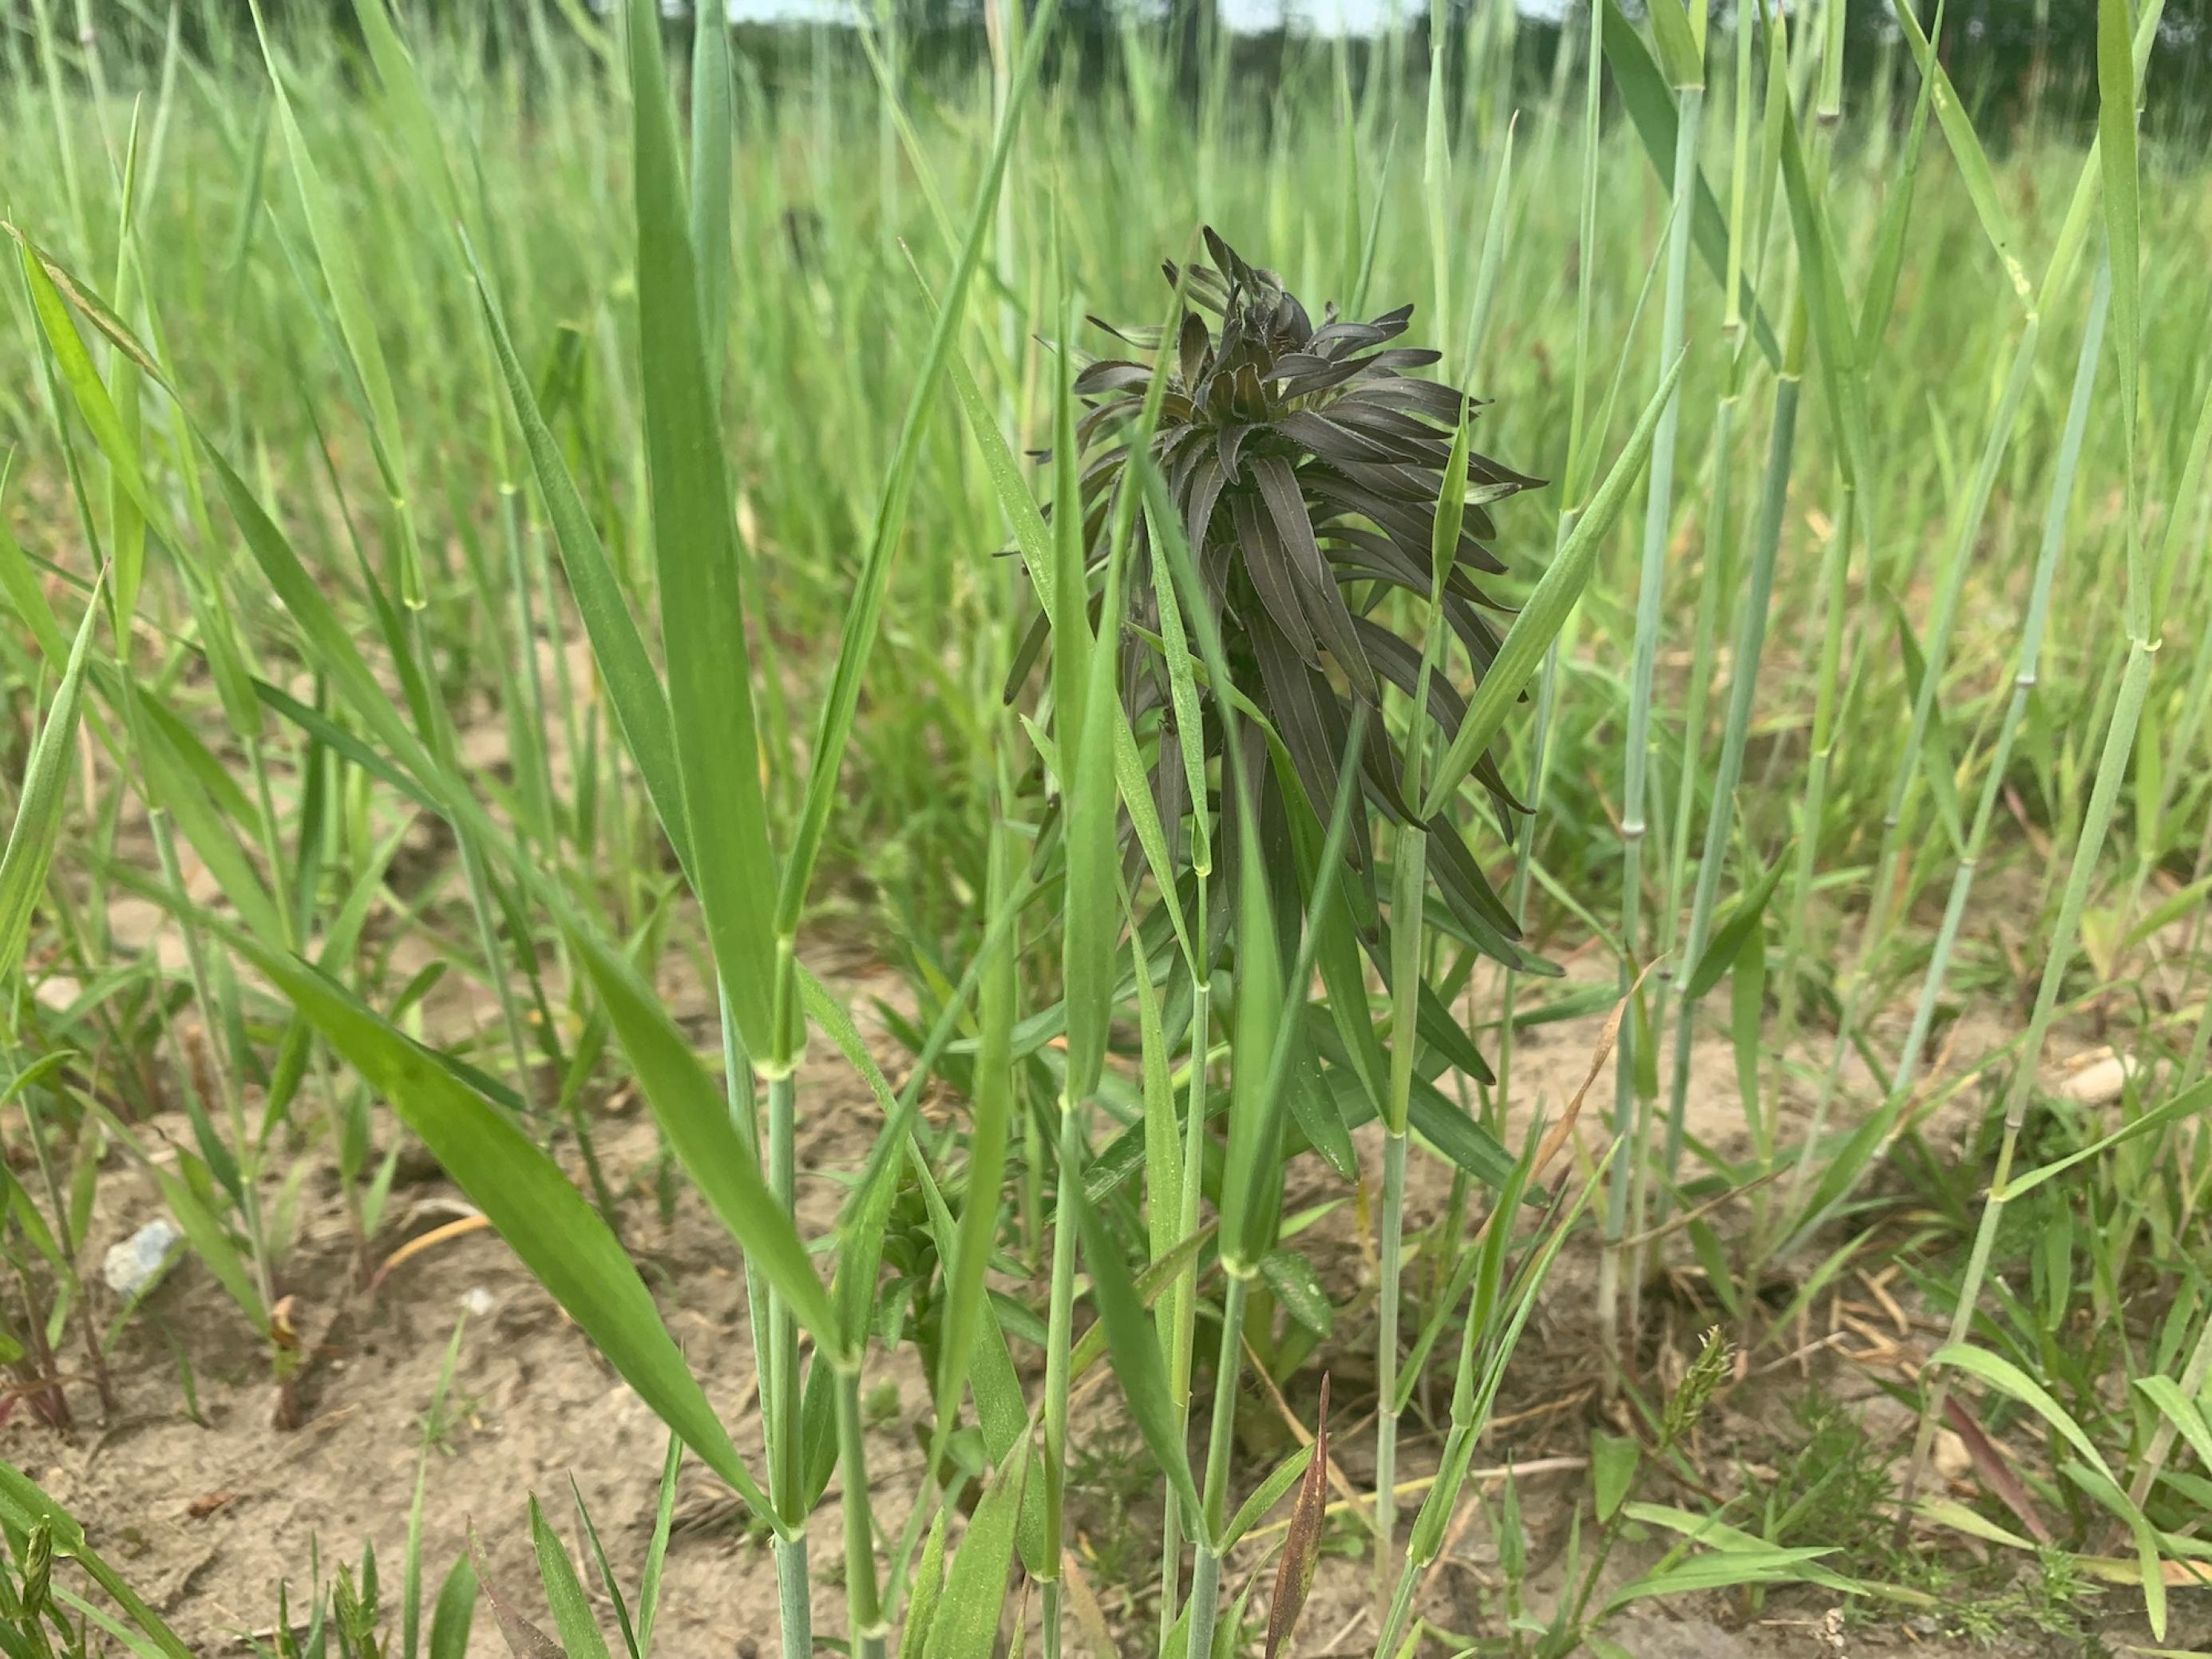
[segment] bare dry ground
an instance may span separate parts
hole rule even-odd
[[[623,1577],[634,1580],[651,1522],[665,1431],[492,1233],[459,1230],[406,1256],[368,1294],[347,1291],[350,1249],[333,1178],[311,1191],[291,1283],[294,1322],[317,1351],[297,1394],[301,1427],[272,1428],[273,1393],[254,1337],[202,1268],[185,1261],[149,1300],[115,1352],[119,1411],[64,1435],[18,1408],[0,1430],[0,1454],[35,1474],[198,1650],[245,1652],[244,1637],[271,1631],[283,1580],[302,1589],[316,1551],[326,1572],[372,1541],[393,1610],[425,1420],[455,1325],[472,1302],[432,1461],[422,1522],[426,1603],[476,1528],[497,1588],[527,1612],[542,1609],[525,1516],[530,1494],[573,1537],[572,1480]],[[1711,1491],[1676,1495],[1689,1505],[1739,1489],[1794,1431],[1790,1403],[1814,1384],[1858,1404],[1870,1435],[1910,1437],[1905,1414],[1874,1386],[1876,1372],[1900,1379],[1942,1339],[1934,1322],[1864,1281],[1822,1302],[1805,1328],[1764,1350],[1711,1417],[1696,1449]],[[1477,1464],[1517,1466],[1537,1602],[1557,1588],[1592,1427],[1606,1423],[1591,1319],[1595,1249],[1577,1240],[1545,1289]],[[637,1103],[620,1094],[602,1106],[601,1157],[635,1194],[623,1215],[627,1242],[741,1449],[757,1453],[758,1425],[740,1272],[725,1233],[687,1193],[665,1224],[646,1188],[656,1139]],[[773,1653],[775,1596],[770,1555],[708,1475],[686,1471],[655,1648],[673,1659]],[[1826,1626],[1833,1596],[1790,1590],[1756,1610],[1724,1594],[1652,1604],[1607,1632],[1637,1659],[1952,1652],[1925,1622],[1856,1619],[1836,1646]],[[1334,1376],[1336,1460],[1355,1491],[1369,1474],[1372,1362],[1360,1351],[1374,1267],[1355,1206],[1344,1205],[1302,1240],[1345,1315],[1334,1340],[1282,1396],[1249,1395],[1243,1486],[1255,1482],[1310,1418],[1321,1366]],[[1072,1555],[1129,1652],[1149,1650],[1158,1499],[1147,1490],[1123,1505],[1079,1488],[1072,1495]],[[832,1224],[842,1192],[829,1173],[854,1168],[881,1121],[872,1097],[842,1064],[817,1062],[800,1080],[801,1221],[817,1235]],[[926,1389],[909,1346],[867,1376],[878,1410],[869,1447],[884,1524],[902,1524],[920,1480]],[[1422,1589],[1420,1607],[1448,1629],[1494,1630],[1498,1571],[1493,1543],[1470,1504]],[[1370,1563],[1326,1553],[1297,1637],[1304,1657],[1370,1653],[1376,1633]],[[1555,1111],[1585,1079],[1602,1022],[1595,1018],[1534,1028],[1516,1049],[1516,1095]],[[465,1199],[428,1160],[404,1160],[375,1257],[471,1214]],[[1644,1362],[1663,1379],[1693,1348],[1701,1322],[1694,1272],[1651,1286]],[[1731,1054],[1718,1042],[1693,1054],[1692,1131],[1725,1146],[1738,1131]],[[118,1164],[101,1183],[95,1251],[160,1212],[150,1181]],[[1109,1470],[1126,1441],[1103,1367],[1084,1384],[1077,1447]],[[1418,1172],[1408,1201],[1409,1234],[1441,1212],[1449,1183],[1433,1164]],[[1258,1573],[1257,1609],[1272,1579],[1264,1528],[1230,1565],[1231,1595]],[[840,983],[855,1010],[901,997],[896,978],[879,968]],[[1407,1479],[1431,1469],[1440,1433],[1409,1421],[1400,1455]],[[817,1571],[814,1615],[822,1635],[842,1631],[843,1591]],[[1656,1541],[1621,1550],[1608,1577],[1626,1577],[1657,1553]],[[1292,1191],[1293,1205],[1342,1193],[1319,1169]],[[501,1652],[485,1608],[471,1654]],[[1984,1047],[1992,1026],[1963,1030],[1952,1057]],[[904,1062],[878,1029],[870,1034],[895,1076]],[[180,1121],[149,1124],[152,1140],[186,1133]],[[2176,1638],[2203,1612],[2184,1598]],[[681,1011],[694,994],[667,988]]]

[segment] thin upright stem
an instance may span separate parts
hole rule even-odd
[[[1378,1587],[1389,1583],[1396,1517],[1395,1483],[1400,1304],[1407,1136],[1401,1130],[1385,1133],[1380,1235],[1380,1284],[1377,1315],[1376,1362],[1377,1407],[1375,1481],[1376,1561]]]
[[[784,1609],[783,1650],[787,1659],[811,1653],[812,1638],[807,1557],[801,1392],[795,1318],[779,1297],[765,1288],[758,1305],[766,1319],[756,1324],[757,1357],[763,1373],[765,1440],[771,1500],[778,1536],[775,1557],[781,1607]],[[787,1216],[795,1207],[795,1077],[787,1071],[767,1078],[767,1165],[771,1191]]]
[[[1045,1659],[1057,1659],[1060,1650],[1061,1566],[1077,1218],[1081,1197],[1078,1188],[1083,1152],[1083,1105],[1061,1095],[1059,1103],[1058,1180],[1048,1316],[1045,1388],[1042,1414],[1043,1435],[1043,1528],[1047,1556],[1039,1569]]]
[[[845,1546],[845,1567],[851,1640],[858,1659],[884,1659],[889,1635],[879,1598],[870,1487],[860,1410],[857,1370],[840,1370],[836,1380],[836,1408]]]
[[[1193,912],[1194,934],[1198,957],[1192,971],[1193,1009],[1190,1025],[1190,1070],[1182,1167],[1182,1188],[1178,1196],[1178,1238],[1187,1238],[1196,1230],[1201,1194],[1207,1102],[1206,1077],[1211,1024],[1208,939],[1208,869],[1200,869]],[[1187,1437],[1191,1398],[1197,1266],[1194,1259],[1184,1265],[1173,1285],[1170,1389],[1178,1420]],[[1176,1505],[1169,1504],[1164,1523],[1161,1597],[1162,1643],[1176,1622],[1180,1576],[1180,1522]]]
[[[1680,398],[1679,384],[1662,406],[1651,452],[1633,648],[1620,837],[1623,854],[1620,994],[1628,996],[1634,983],[1640,946],[1646,777],[1650,739],[1652,686],[1664,589]],[[1648,1166],[1636,1137],[1638,1115],[1636,1020],[1621,1023],[1615,1081],[1614,1130],[1629,1146],[1613,1169],[1606,1218],[1606,1248],[1601,1261],[1600,1304],[1601,1332],[1613,1375],[1618,1375],[1623,1356],[1620,1325],[1622,1248],[1632,1206],[1640,1207]],[[1698,148],[1704,92],[1700,87],[1684,87],[1677,93],[1678,125],[1673,191],[1674,207],[1668,230],[1659,362],[1662,374],[1682,351],[1692,212],[1698,184]]]
[[[1235,1412],[1241,1380],[1242,1348],[1241,1337],[1249,1281],[1238,1274],[1225,1276],[1220,1340],[1203,1494],[1202,1536],[1198,1540],[1194,1556],[1187,1653],[1200,1656],[1211,1655],[1218,1610],[1219,1569],[1218,1540],[1225,1526],[1227,1491],[1232,1455]]]

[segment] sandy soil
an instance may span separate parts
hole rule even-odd
[[[31,1472],[83,1520],[94,1542],[202,1652],[244,1651],[241,1637],[272,1628],[280,1579],[305,1580],[313,1548],[330,1568],[372,1541],[393,1607],[426,1413],[465,1301],[489,1304],[461,1335],[446,1432],[431,1450],[422,1525],[428,1600],[476,1527],[502,1595],[543,1616],[525,1509],[533,1492],[562,1534],[574,1539],[572,1479],[623,1577],[634,1583],[649,1527],[664,1432],[490,1232],[464,1233],[392,1269],[371,1301],[343,1296],[349,1241],[331,1182],[313,1191],[290,1282],[301,1329],[330,1333],[300,1396],[304,1427],[271,1429],[272,1393],[251,1334],[199,1266],[182,1263],[124,1334],[115,1358],[120,1409],[103,1425],[88,1389],[77,1389],[85,1423],[61,1435],[19,1408],[0,1431],[0,1455]],[[1590,1322],[1595,1252],[1565,1255],[1525,1338],[1478,1465],[1534,1464],[1521,1487],[1539,1591],[1554,1586],[1591,1425],[1601,1419]],[[686,1194],[665,1226],[641,1189],[624,1214],[626,1238],[741,1450],[757,1459],[758,1425],[738,1262],[719,1226]],[[775,1583],[765,1545],[741,1534],[711,1476],[686,1473],[655,1650],[673,1659],[773,1652]],[[1824,1599],[1794,1591],[1772,1597],[1755,1620],[1723,1595],[1656,1607],[1607,1632],[1638,1659],[1690,1656],[1942,1653],[1944,1645],[1901,1626],[1851,1630],[1840,1650],[1821,1636]],[[1767,1369],[1729,1396],[1703,1449],[1717,1483],[1732,1480],[1729,1439],[1753,1437],[1809,1376],[1860,1396],[1875,1392],[1838,1351],[1895,1370],[1939,1340],[1909,1319],[1887,1340],[1838,1340],[1801,1362]],[[833,1219],[842,1190],[827,1175],[854,1167],[881,1121],[872,1099],[834,1056],[811,1065],[799,1088],[802,1222],[817,1234]],[[881,1520],[899,1525],[921,1473],[913,1430],[927,1403],[911,1349],[872,1365],[866,1386],[897,1392],[869,1438]],[[1300,1655],[1367,1654],[1376,1640],[1367,1565],[1326,1556],[1299,1632]],[[1495,1550],[1470,1510],[1423,1589],[1422,1609],[1451,1629],[1491,1629]],[[1335,1376],[1339,1462],[1355,1486],[1370,1472],[1371,1382],[1364,1316],[1345,1318],[1323,1359]],[[1538,1027],[1517,1049],[1517,1087],[1555,1111],[1588,1072],[1600,1020]],[[465,1213],[460,1195],[426,1160],[404,1165],[375,1255]],[[1139,1563],[1156,1559],[1156,1499],[1141,1494],[1122,1516],[1079,1496],[1073,1518],[1077,1565],[1097,1573],[1109,1528],[1133,1531]],[[1342,1206],[1307,1242],[1337,1300],[1352,1302],[1372,1279],[1352,1206]],[[1718,1042],[1693,1053],[1692,1131],[1724,1143],[1738,1127],[1731,1057]],[[1653,1288],[1646,1359],[1664,1374],[1695,1346],[1694,1282]],[[635,1102],[619,1094],[599,1127],[602,1156],[620,1177],[644,1180],[655,1139]],[[94,1253],[160,1211],[149,1182],[118,1164],[102,1182]],[[1275,1402],[1254,1394],[1242,1413],[1255,1431],[1239,1478],[1249,1487],[1290,1437]],[[1103,1387],[1075,1416],[1079,1443],[1109,1459],[1126,1435]],[[1110,1621],[1127,1621],[1129,1651],[1141,1651],[1150,1608],[1103,1577],[1094,1587]],[[1426,1224],[1445,1203],[1447,1177],[1417,1160],[1408,1227]],[[1406,1478],[1432,1468],[1439,1435],[1409,1418],[1401,1461]],[[843,1591],[817,1571],[814,1615],[824,1636],[843,1628]],[[856,1012],[897,988],[881,970],[840,986]],[[1257,1541],[1229,1565],[1231,1595],[1262,1566]],[[1310,1365],[1285,1404],[1309,1421],[1318,1372]],[[1342,1191],[1318,1164],[1298,1182],[1305,1202]],[[502,1652],[483,1607],[471,1654]],[[817,1553],[834,1549],[835,1521],[818,1516]],[[199,1420],[186,1413],[185,1363],[195,1384]],[[1623,1550],[1615,1571],[1632,1571],[1638,1552]]]

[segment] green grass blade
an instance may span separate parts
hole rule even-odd
[[[641,363],[653,532],[670,707],[692,856],[691,873],[717,968],[747,1051],[757,1066],[789,1067],[793,1032],[775,1029],[777,985],[773,871],[728,480],[704,345],[687,198],[660,47],[659,6],[647,0],[629,6]]]
[[[672,1151],[732,1237],[738,1240],[801,1323],[832,1356],[843,1352],[840,1325],[802,1241],[763,1176],[750,1147],[731,1116],[726,1093],[703,1068],[661,1001],[623,957],[579,928],[569,933],[570,944],[592,981]]]
[[[989,1259],[994,1246],[1013,1097],[1014,1079],[1011,1053],[1018,987],[1016,953],[1010,933],[987,946],[978,995],[980,1039],[975,1061],[965,1200],[957,1225],[945,1296],[942,1358],[935,1386],[936,1433],[945,1435],[957,1413],[986,1312]],[[1012,850],[1006,824],[994,817],[989,836],[987,903],[990,915],[1001,911],[1012,881]]]
[[[44,891],[66,803],[69,770],[76,751],[76,732],[90,646],[100,609],[96,603],[88,605],[73,642],[56,696],[32,745],[21,789],[16,815],[0,860],[0,972],[21,963],[33,912]]]
[[[633,1264],[601,1218],[555,1164],[511,1123],[429,1056],[325,977],[289,957],[234,933],[230,942],[317,1026],[333,1047],[392,1107],[609,1361],[664,1421],[759,1515],[771,1512],[666,1329]]]
[[[1099,1210],[1084,1196],[1079,1182],[1073,1190],[1079,1208],[1085,1261],[1090,1269],[1092,1297],[1103,1328],[1111,1363],[1147,1448],[1183,1507],[1187,1528],[1200,1525],[1200,1499],[1185,1449],[1180,1413],[1175,1409],[1169,1390],[1166,1368],[1154,1327],[1133,1285],[1120,1243]]]
[[[2141,323],[2140,212],[2136,131],[2137,98],[2128,0],[2099,0],[2097,39],[2098,123],[2112,286],[2112,315],[2124,424],[2131,434],[2137,417]]]
[[[652,1637],[659,1603],[663,1572],[672,1533],[678,1490],[678,1482],[684,1447],[681,1436],[671,1435],[659,1481],[654,1522],[639,1589],[636,1650],[639,1659],[648,1659],[652,1650]]]
[[[270,45],[258,3],[254,0],[253,16],[310,237],[330,297],[331,310],[365,398],[380,462],[386,468],[399,538],[398,554],[402,603],[417,609],[426,603],[420,555],[411,527],[411,491],[397,396],[351,235],[298,124],[292,100]]]
[[[588,1600],[565,1546],[547,1524],[535,1496],[529,1498],[529,1524],[534,1552],[558,1637],[569,1659],[611,1659],[608,1647],[592,1613]]]
[[[466,1659],[472,1627],[478,1587],[474,1567],[465,1554],[457,1560],[443,1583],[434,1606],[427,1650],[428,1659]]]
[[[681,775],[667,697],[604,545],[586,511],[564,455],[545,421],[483,271],[471,251],[471,263],[492,343],[555,533],[555,542],[615,717],[658,816],[683,866],[691,866],[690,826],[684,810]]]
[[[87,1542],[83,1528],[70,1511],[46,1495],[29,1477],[6,1462],[0,1462],[0,1516],[12,1533],[26,1534],[42,1522],[50,1528],[55,1556],[72,1559],[128,1614],[159,1652],[171,1659],[196,1659],[193,1654],[156,1613]]]
[[[805,793],[776,907],[779,935],[793,935],[836,795],[857,708],[861,680],[875,642],[893,554],[903,532],[908,498],[919,465],[927,416],[965,309],[967,294],[991,225],[999,191],[1060,1],[1042,0],[1028,22],[1025,51],[1000,114],[993,149],[963,240],[960,257],[932,329],[920,377],[910,395],[892,465],[872,529],[869,548],[846,613],[831,679],[816,732]]]
[[[924,1650],[927,1659],[991,1659],[998,1644],[1000,1620],[1029,1462],[1025,1455],[1002,1463],[970,1522],[948,1572],[941,1603],[931,1625]]]
[[[1680,356],[1665,374],[1625,447],[1517,615],[1475,693],[1423,802],[1425,817],[1443,811],[1498,730],[1590,580],[1601,545],[1615,524],[1648,459],[1661,415],[1680,379],[1686,358]]]
[[[2016,251],[2019,235],[2001,195],[1991,163],[1934,47],[1915,15],[1914,0],[1893,0],[1892,7],[1916,64],[1932,97],[1936,116],[1960,169],[1961,178],[1983,228],[2022,306],[2032,312],[2035,309],[2035,295]]]
[[[1662,177],[1671,177],[1677,148],[1678,114],[1665,77],[1617,0],[1602,0],[1601,48],[1625,106],[1652,162]],[[1729,266],[1727,221],[1710,186],[1699,172],[1691,232],[1700,258],[1716,276],[1724,282]],[[1749,313],[1754,339],[1769,363],[1779,365],[1783,352],[1765,312],[1745,278],[1741,297]]]
[[[711,385],[719,387],[724,366],[730,297],[731,259],[731,199],[733,147],[728,17],[714,6],[695,5],[691,91],[691,240],[697,257],[702,343]]]

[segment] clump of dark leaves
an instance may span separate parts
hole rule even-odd
[[[1327,821],[1334,805],[1355,699],[1379,709],[1384,684],[1416,693],[1425,623],[1401,634],[1379,617],[1393,588],[1429,599],[1435,516],[1458,422],[1477,404],[1459,391],[1413,374],[1439,361],[1437,351],[1394,345],[1413,314],[1408,305],[1363,322],[1340,318],[1331,304],[1318,324],[1273,272],[1248,263],[1209,228],[1210,265],[1163,267],[1185,301],[1172,336],[1091,321],[1137,354],[1091,361],[1073,383],[1085,409],[1077,426],[1087,568],[1103,568],[1117,492],[1144,486],[1131,462],[1132,431],[1157,367],[1168,376],[1148,451],[1182,528],[1236,688],[1266,715],[1288,755],[1287,774],[1269,764],[1263,733],[1244,721],[1249,775],[1259,787],[1261,853],[1273,871],[1297,868],[1294,824]],[[1134,727],[1158,726],[1149,777],[1161,821],[1172,838],[1194,809],[1180,745],[1194,742],[1217,757],[1222,733],[1211,696],[1202,702],[1204,732],[1179,731],[1162,653],[1146,515],[1136,515],[1120,633],[1121,696]],[[1540,483],[1481,453],[1469,453],[1463,527],[1443,599],[1444,619],[1478,677],[1490,667],[1501,637],[1491,616],[1508,611],[1480,582],[1507,568],[1490,549],[1498,530],[1487,506]],[[1376,719],[1361,750],[1362,801],[1348,842],[1356,924],[1372,958],[1387,972],[1383,925],[1376,906],[1373,820],[1408,826],[1420,819],[1402,790],[1402,753]],[[1430,819],[1429,870],[1466,943],[1509,965],[1540,966],[1517,949],[1518,931],[1457,828]],[[1466,713],[1462,695],[1439,674],[1424,710],[1438,753]],[[1490,754],[1474,769],[1509,839],[1518,803]],[[1007,690],[1010,699],[1036,663],[1049,630],[1040,613],[1020,647]],[[1445,1047],[1457,1063],[1486,1071],[1455,1026]],[[1226,876],[1243,854],[1231,838],[1221,850]]]

